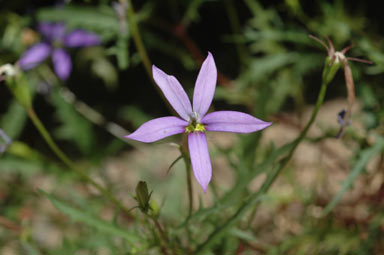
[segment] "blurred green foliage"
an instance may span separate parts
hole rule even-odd
[[[152,192],[145,203],[159,214],[159,219],[143,216],[139,210],[132,210],[132,214],[123,213],[56,159],[27,117],[26,111],[17,103],[4,82],[0,80],[0,127],[13,141],[5,153],[0,154],[0,254],[162,254],[167,241],[171,244],[167,249],[170,254],[191,254],[254,193],[253,182],[274,170],[277,161],[290,151],[292,144],[264,138],[261,132],[238,137],[229,147],[214,141],[210,157],[223,160],[231,172],[222,178],[219,163],[213,168],[214,176],[208,198],[196,192],[194,213],[187,218],[186,188],[184,166],[177,161],[166,178],[162,174],[179,155],[168,153],[175,149],[160,142],[152,147],[124,143],[123,136],[151,118],[169,114],[167,107],[155,89],[143,66],[143,56],[139,53],[127,14],[127,8],[133,8],[144,46],[151,62],[177,77],[190,96],[201,63],[209,50],[214,56],[219,72],[218,84],[213,105],[214,109],[239,109],[288,129],[294,125],[300,132],[306,111],[314,102],[321,84],[321,76],[326,50],[318,43],[307,37],[309,33],[321,38],[330,37],[337,51],[352,43],[353,47],[347,55],[372,60],[372,65],[350,62],[354,79],[357,105],[361,110],[338,143],[345,147],[349,153],[340,163],[348,168],[340,170],[345,174],[336,193],[316,186],[304,188],[295,176],[305,166],[290,164],[280,178],[290,186],[290,193],[281,185],[261,197],[205,250],[205,254],[380,254],[384,252],[383,182],[384,86],[383,21],[381,11],[376,5],[365,1],[304,1],[294,0],[276,1],[236,0],[140,1],[27,1],[0,1],[0,65],[17,62],[23,52],[41,39],[36,29],[39,22],[64,22],[71,28],[83,28],[99,34],[103,40],[101,46],[71,50],[74,67],[70,79],[64,83],[55,77],[50,60],[22,74],[26,86],[31,92],[34,108],[59,145],[88,173],[133,208],[137,205],[133,194],[138,180],[145,180]],[[326,126],[317,125],[319,132],[307,139],[309,144],[323,148],[325,141],[335,140],[337,114],[329,118]],[[343,72],[339,71],[328,89],[327,100],[341,98],[346,101],[347,92]],[[333,177],[332,167],[327,166],[312,169],[321,184]],[[359,194],[354,186],[359,180],[365,183]],[[355,199],[342,200],[343,195],[356,193]],[[368,195],[363,192],[374,188],[375,193]],[[117,177],[112,177],[107,169],[112,169]],[[290,112],[287,120],[281,112]],[[162,170],[159,166],[169,164]]]

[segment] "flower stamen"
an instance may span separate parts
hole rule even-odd
[[[186,127],[185,131],[186,133],[197,132],[205,132],[206,130],[204,125],[200,123],[199,123],[194,119],[192,119],[192,120],[188,126]]]

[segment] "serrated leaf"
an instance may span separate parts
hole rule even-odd
[[[56,115],[57,119],[61,121],[61,126],[55,130],[55,135],[59,138],[69,140],[74,142],[83,153],[91,153],[93,148],[95,139],[93,134],[92,125],[89,121],[82,117],[75,109],[72,104],[67,103],[62,97],[57,89],[52,92],[52,96],[51,98],[53,103],[56,107]]]
[[[24,127],[25,122],[27,118],[26,112],[22,106],[14,100],[10,103],[7,113],[5,113],[2,117],[0,121],[0,125],[6,134],[13,139],[15,139],[19,136],[21,132]]]
[[[107,60],[109,59],[104,58],[100,58],[95,60],[92,64],[91,68],[94,74],[104,81],[105,84],[107,88],[111,89],[115,89],[117,84],[118,76],[117,72],[112,63]]]
[[[287,65],[295,62],[298,58],[298,54],[294,53],[278,53],[272,55],[261,58],[256,59],[251,61],[250,66],[250,72],[246,75],[250,76],[248,78],[254,82],[259,81],[276,71]]]

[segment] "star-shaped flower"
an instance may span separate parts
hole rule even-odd
[[[67,33],[65,24],[59,23],[41,23],[39,26],[39,31],[43,36],[44,41],[34,45],[25,52],[23,54],[18,63],[21,69],[26,70],[31,69],[37,66],[49,56],[52,55],[52,60],[54,67],[56,73],[60,79],[64,80],[68,78],[72,68],[72,64],[70,56],[64,49],[63,46],[70,48],[81,47],[86,47],[100,44],[100,37],[92,32],[80,29],[73,30]]]
[[[165,73],[153,65],[153,78],[170,104],[179,115],[180,117],[171,116],[154,119],[145,123],[134,132],[126,137],[126,138],[148,143],[156,141],[175,134],[184,133],[188,133],[188,147],[193,170],[196,179],[206,193],[206,191],[212,175],[212,169],[205,132],[208,131],[218,131],[240,133],[251,133],[265,128],[272,124],[271,122],[265,122],[250,115],[245,113],[234,111],[220,111],[207,113],[213,99],[216,86],[217,75],[217,71],[212,54],[208,52],[208,56],[203,63],[195,84],[192,106],[186,93],[176,78]]]

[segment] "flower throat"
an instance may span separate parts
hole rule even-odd
[[[197,132],[202,132],[206,131],[206,130],[203,124],[199,123],[195,118],[191,118],[193,119],[191,120],[189,125],[186,127],[185,131],[186,133]]]

